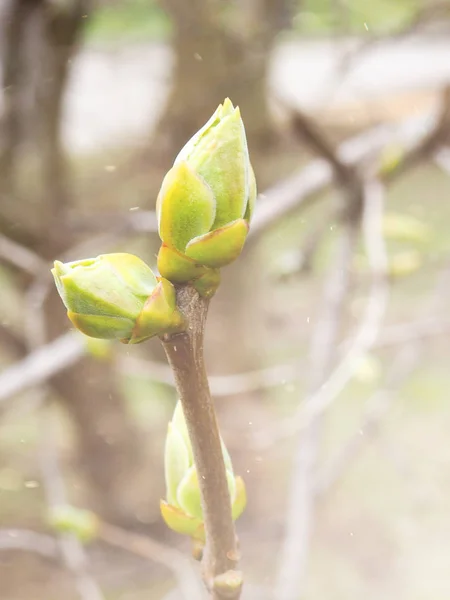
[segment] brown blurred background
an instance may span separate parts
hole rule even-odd
[[[164,494],[162,454],[166,429],[176,398],[170,373],[157,339],[136,347],[89,341],[74,333],[49,278],[49,266],[55,258],[72,260],[115,250],[134,252],[154,266],[159,241],[155,229],[154,203],[162,179],[179,150],[226,96],[241,107],[260,195],[251,234],[243,256],[223,273],[223,282],[212,304],[207,331],[207,361],[222,432],[237,471],[247,481],[248,507],[237,525],[247,586],[244,599],[304,600],[447,600],[450,596],[450,375],[448,298],[450,290],[450,2],[435,0],[193,0],[189,3],[175,0],[0,0],[0,600],[124,600],[201,598],[192,576],[189,543],[166,530],[159,515],[159,500]],[[94,510],[116,532],[84,547],[72,538],[57,539],[48,524],[49,507],[65,503]]]

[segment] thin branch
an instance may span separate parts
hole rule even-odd
[[[5,261],[34,276],[47,268],[47,262],[38,255],[24,246],[12,240],[6,236],[0,234],[0,259]]]
[[[434,157],[435,162],[446,174],[450,175],[450,147],[443,147],[437,151]]]
[[[317,477],[315,484],[316,495],[322,496],[338,481],[353,462],[369,439],[375,437],[380,431],[383,419],[398,396],[399,388],[420,363],[423,352],[424,336],[417,336],[401,342],[402,346],[386,378],[385,389],[377,390],[369,400],[360,424],[356,429],[355,433],[337,452],[324,467]],[[423,311],[425,315],[436,312],[446,302],[448,286],[450,278],[450,272],[447,267],[439,278],[438,283],[431,295],[430,299],[426,301]]]
[[[335,483],[340,480],[343,474],[355,460],[361,450],[367,443],[370,438],[375,436],[379,430],[386,415],[397,397],[399,388],[416,366],[420,355],[416,350],[406,346],[400,353],[393,366],[384,388],[377,390],[369,400],[363,417],[355,432],[322,469],[317,476],[314,487],[315,495],[320,496],[326,494]]]
[[[171,571],[177,579],[179,590],[185,600],[199,600],[203,595],[203,589],[188,558],[182,553],[146,536],[130,532],[104,522],[99,523],[98,538],[110,545],[116,547],[155,563],[162,565]]]
[[[199,296],[195,290],[188,285],[177,290],[177,304],[184,315],[187,324],[186,333],[164,336],[163,345],[175,376],[176,384],[182,405],[191,442],[197,471],[202,503],[203,518],[205,526],[206,544],[202,562],[204,580],[213,600],[238,600],[240,596],[241,586],[236,578],[239,574],[235,571],[239,557],[231,511],[231,503],[226,476],[219,431],[213,403],[211,399],[204,363],[203,348],[204,329],[209,302]],[[228,582],[226,574],[230,574]]]
[[[178,582],[178,587],[185,600],[199,600],[203,594],[203,589],[188,558],[182,553],[148,537],[132,533],[99,520],[97,534],[99,539],[109,545],[123,550],[152,562],[163,566],[173,573]],[[23,551],[35,553],[51,560],[59,560],[60,554],[58,540],[51,536],[24,529],[0,529],[0,551]]]
[[[301,405],[296,414],[284,421],[278,426],[268,431],[255,434],[255,443],[262,448],[270,446],[278,440],[286,438],[307,427],[332,404],[351,379],[361,358],[375,343],[382,321],[388,300],[389,288],[386,276],[387,257],[382,232],[383,190],[381,184],[373,180],[365,185],[364,212],[363,225],[365,246],[370,266],[372,283],[367,303],[361,323],[349,350],[324,384]]]
[[[76,363],[87,351],[82,337],[72,332],[68,332],[46,345],[32,352],[25,358],[15,363],[0,374],[0,405],[16,395],[45,382],[61,371]],[[209,377],[212,396],[221,397],[242,394],[278,386],[296,381],[303,377],[304,373],[296,364],[282,364],[243,373]],[[378,339],[373,345],[373,349],[382,349],[404,344],[419,339],[446,336],[450,334],[450,318],[427,318],[421,320],[391,325],[382,330]],[[132,356],[125,355],[117,357],[117,366],[122,374],[140,377],[171,386],[175,385],[172,371],[165,363],[151,362]],[[341,346],[341,352],[349,348],[349,342],[344,342]]]
[[[323,159],[317,159],[288,178],[274,185],[261,195],[255,213],[250,231],[250,237],[257,237],[271,227],[278,221],[305,205],[317,194],[325,189],[333,180],[333,169],[329,162]],[[436,126],[440,121],[440,114],[438,110],[432,115],[424,115],[407,120],[396,126],[380,126],[352,138],[342,143],[338,148],[336,153],[340,161],[350,165],[363,162],[376,157],[381,150],[390,144],[394,144],[404,148],[409,152],[418,148],[431,132],[436,131]]]
[[[0,403],[17,394],[31,388],[43,384],[60,371],[76,363],[85,352],[85,346],[81,337],[68,332],[55,340],[31,352],[27,357],[8,368],[0,375]]]
[[[280,554],[275,596],[279,600],[291,600],[302,597],[308,555],[314,521],[315,503],[314,487],[315,471],[322,426],[320,415],[317,415],[298,441],[298,446],[295,452],[286,512],[286,531]],[[320,387],[328,372],[335,350],[341,317],[349,286],[350,267],[356,242],[357,232],[356,222],[346,223],[341,235],[340,245],[335,262],[330,269],[324,292],[324,305],[312,340],[311,357],[311,387],[313,391]]]
[[[30,552],[38,554],[47,559],[57,560],[59,557],[59,551],[57,541],[51,536],[24,529],[0,529],[0,551],[13,551],[17,550]]]
[[[298,379],[301,375],[295,365],[283,364],[237,374],[208,376],[212,397],[223,397],[248,393],[262,389],[278,386]],[[122,374],[136,376],[173,386],[175,382],[172,370],[163,363],[152,362],[128,355],[119,357],[118,365]]]
[[[407,323],[399,323],[388,327],[382,331],[378,340],[374,347],[378,349],[387,348],[395,346],[407,344],[407,343],[432,337],[446,336],[450,334],[450,319],[446,318],[431,318],[427,317],[423,319]]]
[[[63,479],[58,462],[56,444],[54,438],[54,429],[51,416],[45,413],[47,407],[41,407],[40,430],[41,437],[40,448],[40,456],[41,470],[48,504],[50,508],[67,504]],[[74,535],[66,534],[60,534],[58,540],[60,549],[65,565],[73,575],[78,594],[82,600],[103,600],[104,597],[99,586],[89,572],[87,556],[81,543]]]
[[[45,404],[47,390],[45,386],[33,389],[34,402],[40,407],[39,419],[40,423],[39,457],[43,482],[48,504],[50,508],[67,504],[64,481],[59,465],[57,445],[55,439],[53,416],[47,413],[48,408]],[[58,536],[59,547],[64,564],[73,576],[80,600],[105,600],[102,591],[89,571],[87,556],[83,546],[76,536],[69,534],[62,534]],[[36,278],[35,284],[31,286],[30,291],[26,297],[26,308],[25,331],[27,347],[31,350],[44,346],[46,341],[46,324],[44,308],[45,293],[36,295],[35,291],[46,289],[39,285],[40,279]]]
[[[0,374],[0,406],[10,398],[31,388],[43,384],[61,371],[70,367],[83,357],[86,351],[86,346],[82,336],[72,332],[68,332],[51,342],[33,351],[25,358],[15,363]],[[257,390],[276,386],[297,380],[302,374],[295,365],[283,364],[238,374],[210,377],[211,389],[213,396],[221,397],[247,393]],[[175,385],[172,369],[165,364],[154,361],[145,361],[136,357],[125,355],[117,358],[117,366],[122,374],[140,377],[171,386]]]

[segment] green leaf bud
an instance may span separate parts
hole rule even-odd
[[[139,258],[130,254],[118,253],[114,254],[101,255],[96,258],[66,263],[56,262],[52,271],[58,291],[67,309],[69,318],[75,327],[87,336],[103,339],[117,339],[125,343],[138,343],[153,336],[181,330],[183,326],[182,318],[176,306],[175,290],[170,282],[161,278],[157,279],[149,267]]]
[[[172,420],[169,424],[165,448],[165,474],[167,493],[167,502],[161,501],[161,513],[165,522],[171,529],[199,540],[204,539],[203,515],[198,477],[194,461],[192,448],[181,404],[179,401],[175,409]],[[233,519],[237,519],[245,508],[246,500],[245,486],[242,478],[234,476],[231,460],[223,441],[221,440],[224,461],[232,508]]]
[[[244,125],[238,108],[234,108],[230,100],[226,99],[217,109],[209,120],[187,143],[176,158],[173,167],[165,177],[158,197],[157,210],[160,236],[163,242],[158,259],[158,267],[162,276],[176,283],[192,282],[204,276],[200,266],[214,269],[222,267],[234,261],[242,251],[248,232],[248,227],[254,207],[256,196],[256,183],[254,173],[250,163]],[[189,258],[194,262],[184,261],[167,249]],[[205,286],[199,286],[206,292]]]
[[[83,543],[88,543],[92,541],[97,537],[99,526],[98,519],[95,514],[90,511],[78,508],[71,505],[64,504],[51,507],[48,514],[48,522],[53,529],[61,533],[66,533],[74,535]]]

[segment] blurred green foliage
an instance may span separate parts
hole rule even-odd
[[[157,3],[151,0],[126,0],[106,4],[93,11],[87,18],[85,33],[87,40],[102,42],[115,41],[138,42],[148,40],[159,40],[167,38],[170,32],[170,21]]]
[[[377,0],[369,2],[363,2],[359,0],[302,0],[301,7],[295,19],[295,29],[304,34],[319,34],[343,33],[347,34],[382,33],[394,32],[408,25],[414,18],[421,5],[420,0]]]
[[[298,0],[298,9],[293,21],[293,31],[302,35],[329,35],[334,33],[351,34],[378,33],[376,34],[394,32],[404,27],[413,21],[421,5],[420,0],[376,0],[369,2],[358,0]],[[98,8],[87,17],[86,36],[89,41],[128,41],[137,42],[149,40],[164,40],[169,36],[171,29],[170,21],[158,4],[152,0],[124,0],[126,1],[108,3]]]

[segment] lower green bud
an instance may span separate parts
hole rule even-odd
[[[204,528],[199,485],[197,472],[194,462],[192,449],[181,405],[178,402],[172,420],[169,424],[165,450],[165,475],[167,491],[167,502],[162,500],[160,506],[163,519],[170,528],[183,535],[188,535],[197,540],[204,541]],[[222,448],[232,508],[232,516],[235,521],[242,513],[246,504],[246,493],[243,479],[234,475],[231,460],[225,446],[222,441]]]

